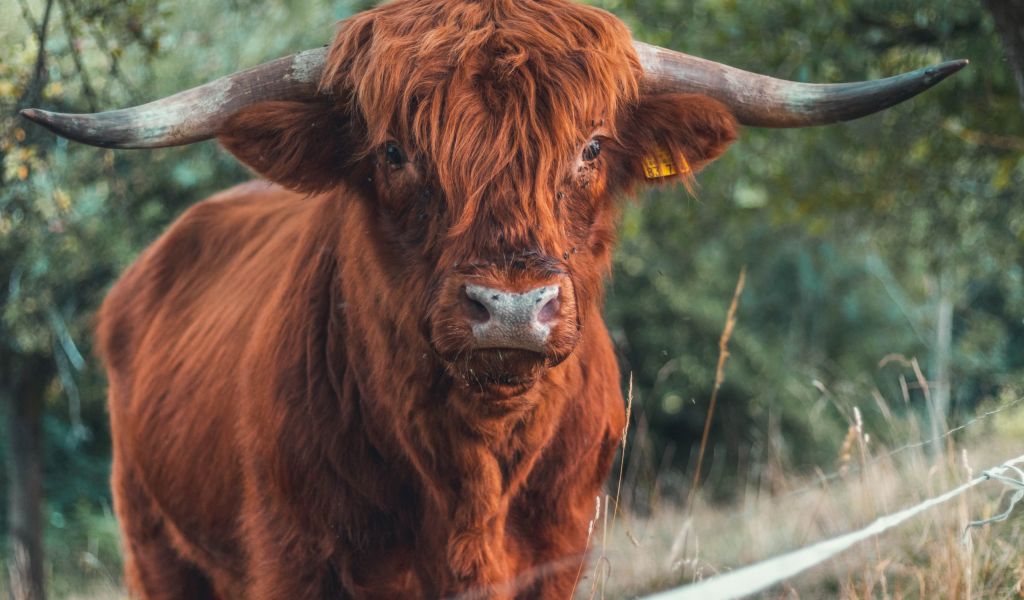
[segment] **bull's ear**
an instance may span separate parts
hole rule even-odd
[[[219,142],[244,164],[263,177],[294,190],[306,193],[322,192],[338,183],[351,165],[355,146],[350,121],[338,108],[326,102],[269,101],[252,105],[241,110],[226,120],[217,135]]]
[[[626,188],[644,182],[651,183],[678,181],[688,182],[695,173],[720,156],[737,137],[738,123],[730,111],[721,103],[704,95],[668,93],[643,95],[624,122],[619,123],[618,145],[622,155],[617,162],[622,171],[620,175]]]

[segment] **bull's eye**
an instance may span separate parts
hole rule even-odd
[[[592,139],[585,148],[582,156],[585,161],[591,162],[597,159],[600,154],[601,146],[599,139]]]
[[[385,150],[385,156],[389,164],[393,167],[398,168],[403,166],[407,161],[405,154],[396,142],[387,142]]]

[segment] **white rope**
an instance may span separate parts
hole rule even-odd
[[[930,499],[915,506],[878,519],[865,528],[745,567],[695,584],[649,596],[646,600],[723,600],[739,598],[758,592],[784,581],[803,571],[827,561],[861,541],[884,532],[931,508],[955,498],[970,489],[988,480],[1012,481],[1017,488],[1021,483],[1003,476],[1010,469],[1017,470],[1014,466],[1024,462],[1024,455],[987,471],[976,478],[940,496]]]

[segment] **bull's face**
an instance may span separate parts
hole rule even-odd
[[[642,182],[689,182],[693,174],[724,151],[736,135],[736,123],[793,128],[856,118],[910,98],[966,65],[961,60],[876,82],[820,86],[779,81],[633,41],[623,24],[604,11],[559,0],[398,0],[346,20],[330,49],[310,51],[257,67],[145,106],[95,115],[63,115],[28,109],[24,114],[68,137],[102,146],[146,148],[190,143],[216,135],[232,153],[264,177],[309,194],[343,188],[364,203],[375,241],[399,259],[386,261],[390,280],[415,282],[418,287],[414,327],[458,381],[488,394],[505,396],[527,390],[547,370],[570,358],[600,308],[602,281],[609,269],[617,199]]]
[[[670,129],[660,135],[632,121],[644,118],[654,100],[631,101],[611,116],[604,111],[573,110],[583,118],[566,124],[559,140],[557,125],[542,121],[520,130],[509,126],[508,110],[524,99],[517,91],[505,90],[506,98],[496,93],[503,110],[490,111],[480,99],[490,91],[486,89],[451,111],[440,127],[451,127],[442,145],[464,143],[461,149],[447,155],[418,140],[396,135],[375,147],[368,158],[371,164],[370,201],[385,226],[375,230],[408,256],[392,268],[425,270],[414,278],[430,282],[429,299],[421,317],[430,344],[458,381],[494,396],[520,393],[534,384],[546,368],[557,366],[574,352],[589,320],[599,314],[603,279],[609,268],[619,192],[644,176],[638,157],[677,152],[664,171],[685,176],[723,150],[735,135],[731,115],[717,103],[694,97],[658,97],[656,109],[674,122],[699,122],[699,134],[688,131],[673,144]],[[538,87],[539,93],[557,97],[565,91]],[[561,96],[565,104],[580,100]]]
[[[424,269],[421,279],[429,282],[428,301],[420,318],[432,349],[443,359],[456,379],[475,389],[502,396],[531,386],[544,368],[562,362],[577,346],[587,305],[593,301],[585,294],[594,267],[587,262],[597,236],[609,212],[602,198],[582,193],[582,183],[569,176],[559,191],[533,192],[528,184],[517,189],[510,185],[516,178],[498,171],[492,183],[470,205],[465,194],[446,190],[439,180],[437,162],[413,144],[388,141],[374,153],[373,198],[395,241],[418,258],[398,267]],[[473,151],[486,161],[486,154],[505,151],[492,144]]]
[[[735,121],[725,106],[704,97],[678,94],[642,95],[638,87],[643,71],[626,28],[608,13],[573,4],[509,3],[501,8],[485,3],[402,2],[388,5],[347,22],[329,52],[324,83],[337,101],[314,123],[360,143],[346,164],[326,165],[336,178],[348,175],[369,206],[375,239],[389,248],[389,280],[424,282],[426,302],[401,308],[419,312],[420,331],[457,381],[488,395],[506,396],[528,390],[546,370],[570,358],[600,308],[602,277],[608,273],[616,212],[615,198],[644,177],[644,160],[659,161],[657,179],[682,180],[722,152],[735,137]],[[266,125],[280,119],[257,104],[231,119],[221,140],[244,161],[262,171],[264,156],[278,156],[282,135],[265,136]],[[271,149],[258,142],[272,139]]]

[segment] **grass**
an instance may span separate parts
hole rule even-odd
[[[629,493],[625,497],[649,499],[629,510],[620,511],[627,438],[623,432],[623,453],[610,522],[607,495],[602,515],[600,497],[590,531],[601,530],[600,546],[593,550],[588,580],[578,581],[576,598],[631,598],[682,586],[863,528],[875,520],[934,497],[977,477],[976,468],[993,468],[1024,453],[1024,414],[1021,398],[972,419],[938,439],[907,444],[895,450],[875,449],[858,408],[854,409],[832,473],[811,478],[789,475],[790,470],[769,462],[754,480],[761,484],[744,489],[730,506],[708,502],[699,485],[717,392],[722,381],[737,307],[744,287],[745,269],[740,276],[720,341],[716,376],[698,456],[687,496],[663,497],[661,479],[685,480],[687,475],[663,472],[644,494]],[[762,598],[962,598],[1024,598],[1024,554],[1020,547],[1022,518],[1011,515],[1010,520],[975,528],[970,525],[1002,513],[1008,490],[1002,483],[988,482],[897,527],[761,593]],[[912,412],[908,419],[896,419],[882,397],[875,398],[891,432],[903,432],[894,439],[920,440],[920,428]],[[919,385],[927,397],[929,385],[914,360]],[[988,429],[982,436],[974,429],[966,430],[983,422]],[[628,403],[632,408],[632,379]],[[906,385],[903,399],[909,404]]]
[[[931,455],[926,445],[908,447],[888,457],[885,449],[874,447],[862,424],[853,422],[834,466],[841,475],[823,484],[821,479],[778,474],[762,487],[745,489],[728,505],[712,503],[699,492],[688,507],[682,497],[658,495],[644,505],[628,507],[613,522],[595,524],[595,531],[608,531],[593,544],[590,568],[580,584],[577,598],[632,598],[690,583],[863,527],[877,518],[914,505],[966,482],[983,471],[1024,453],[1024,412],[1018,408],[979,423],[956,445],[949,436],[942,456]],[[975,489],[782,584],[761,594],[763,598],[928,598],[979,599],[1024,597],[1024,517],[1015,514],[1008,520],[965,532],[969,522],[1002,513],[1012,492],[1002,484],[988,481]],[[663,478],[680,478],[680,474],[662,473]]]
[[[820,477],[788,475],[777,465],[773,477],[763,477],[764,485],[747,488],[728,504],[712,502],[703,492],[694,495],[691,509],[686,507],[686,494],[675,492],[637,493],[629,476],[622,485],[623,506],[616,512],[614,491],[602,499],[592,528],[590,559],[581,573],[576,598],[632,598],[690,583],[863,527],[875,519],[949,490],[993,466],[1024,453],[1024,409],[1020,406],[979,421],[959,434],[963,437],[955,443],[948,436],[943,456],[933,456],[926,445],[911,446],[888,456],[889,450],[875,446],[868,431],[854,421],[833,466],[839,475],[823,484]],[[1011,494],[1007,487],[991,481],[888,532],[761,595],[765,599],[825,598],[860,599],[947,598],[960,600],[1024,598],[1024,509],[1006,521],[964,532],[969,522],[1002,513]],[[82,555],[78,560],[90,562],[93,580],[76,579],[71,586],[56,572],[51,587],[53,597],[74,600],[112,600],[126,597],[117,579],[118,564],[95,565],[95,555]],[[668,481],[691,481],[689,474],[661,472],[662,490],[682,489]],[[642,504],[630,498],[647,498]]]

